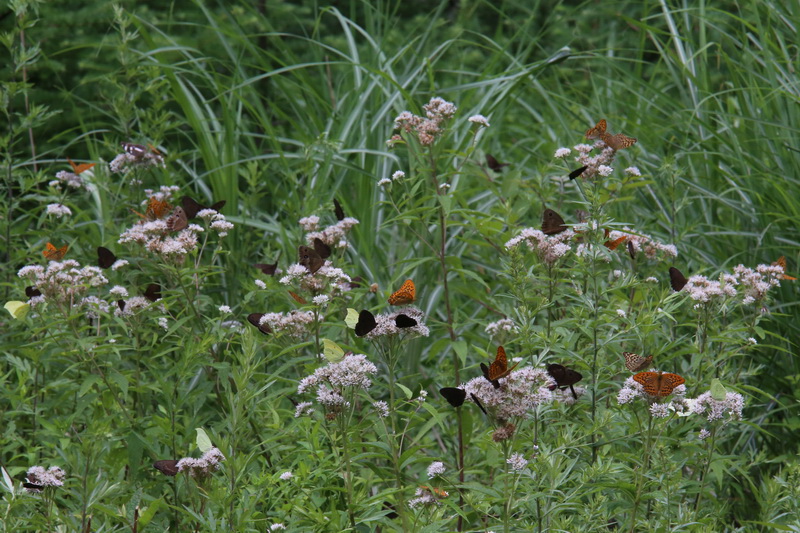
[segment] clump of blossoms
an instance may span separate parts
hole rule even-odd
[[[59,203],[51,204],[46,206],[46,214],[55,216],[57,218],[61,218],[67,216],[71,216],[72,214],[71,210],[66,206]]]
[[[428,466],[427,473],[428,478],[432,478],[444,474],[445,468],[444,464],[440,461],[435,461]]]
[[[585,179],[592,179],[599,175],[602,176],[608,176],[613,170],[612,164],[616,154],[616,150],[606,145],[602,140],[597,140],[594,145],[589,145],[584,143],[576,145],[572,148],[579,154],[574,158],[579,167],[586,166],[587,168],[579,175]],[[570,155],[571,151],[567,148],[559,148],[554,155],[555,158],[564,159]],[[600,151],[595,155],[590,155],[595,148]]]
[[[528,366],[521,369],[512,371],[509,375],[499,380],[500,388],[495,388],[493,384],[484,377],[474,378],[464,385],[468,400],[472,402],[472,394],[476,396],[487,410],[501,425],[513,420],[530,418],[532,412],[537,406],[549,403],[553,400],[553,394],[550,387],[555,387],[555,381],[545,370]]]
[[[511,318],[505,318],[488,324],[485,329],[485,332],[492,336],[496,336],[502,333],[515,333],[519,332],[519,328]]]
[[[326,408],[328,418],[333,418],[345,408],[351,405],[350,400],[357,390],[367,390],[372,386],[371,376],[377,374],[377,367],[362,354],[347,354],[340,362],[330,362],[326,366],[318,368],[313,374],[302,379],[297,388],[299,395],[313,389],[316,393],[316,401]]]
[[[306,267],[297,263],[293,264],[288,267],[284,276],[280,278],[279,283],[286,285],[291,285],[297,281],[301,289],[309,291],[316,295],[330,287],[332,294],[337,294],[349,291],[351,287],[352,279],[342,269],[333,267],[330,261],[326,261],[324,266],[320,267],[312,276]]]
[[[408,503],[409,508],[414,509],[418,507],[431,506],[438,506],[442,504],[438,500],[448,497],[449,493],[441,489],[423,486],[417,488],[415,492],[415,497],[409,500]]]
[[[454,104],[450,103],[439,97],[435,97],[422,107],[425,112],[425,117],[418,116],[408,111],[404,111],[394,119],[394,129],[398,129],[406,133],[414,136],[422,146],[431,146],[444,131],[444,127],[447,121],[455,115],[457,108]]]
[[[26,473],[26,482],[32,486],[25,488],[30,492],[39,492],[47,488],[59,487],[63,486],[63,480],[66,475],[63,469],[59,467],[53,466],[46,470],[41,466],[31,466]]]
[[[692,300],[696,301],[695,308],[717,301],[721,301],[728,297],[733,297],[737,295],[735,277],[723,274],[719,280],[713,280],[701,275],[694,275],[688,278],[687,282],[681,292],[686,292]]]
[[[617,394],[617,400],[619,405],[631,403],[638,398],[648,402],[651,415],[656,418],[664,418],[668,416],[670,410],[681,412],[684,411],[686,388],[684,384],[679,385],[674,388],[671,394],[672,398],[670,402],[659,402],[666,397],[660,396],[652,396],[646,393],[644,387],[630,376],[626,379],[622,387]]]
[[[743,294],[742,304],[749,304],[763,300],[771,288],[780,286],[780,281],[784,274],[784,269],[781,265],[777,264],[768,265],[764,264],[760,264],[754,269],[752,269],[740,264],[734,268],[734,274]]]
[[[259,327],[266,324],[274,332],[283,332],[294,338],[302,338],[308,335],[310,326],[314,321],[314,313],[311,311],[298,311],[294,310],[286,313],[266,313],[261,316],[259,322]]]
[[[179,472],[184,472],[188,473],[190,477],[197,479],[204,479],[212,475],[212,473],[220,468],[220,464],[225,458],[221,451],[216,447],[212,447],[199,458],[186,457],[181,459],[177,462],[176,467]]]
[[[18,277],[31,281],[31,285],[41,292],[42,296],[30,299],[32,305],[45,301],[51,301],[61,305],[76,305],[91,287],[98,287],[108,283],[100,268],[93,266],[81,267],[76,260],[65,260],[63,261],[50,261],[46,268],[39,265],[28,265],[19,270]]]
[[[154,304],[150,300],[143,296],[134,296],[127,299],[123,299],[117,300],[117,305],[114,312],[115,316],[124,317],[131,317],[137,314],[138,311],[144,310],[149,308]],[[167,319],[162,317],[159,321],[163,328],[167,329],[162,322]],[[164,311],[166,310],[161,303],[159,305],[161,310]]]
[[[401,334],[411,334],[424,337],[429,336],[429,329],[424,322],[425,317],[424,312],[416,307],[411,306],[407,306],[397,311],[375,315],[376,327],[363,337],[367,339],[372,340],[384,337],[392,337]],[[404,315],[416,321],[416,325],[410,327],[402,328],[397,326],[396,322],[398,315]]]
[[[528,460],[520,453],[514,453],[507,459],[507,463],[513,471],[519,472],[525,469],[528,464]]]
[[[726,396],[724,400],[717,400],[713,398],[712,393],[709,391],[700,395],[692,404],[692,412],[701,415],[705,415],[708,421],[712,422],[721,419],[726,416],[732,420],[741,420],[744,403],[744,399],[741,394],[733,392],[726,392]]]
[[[109,165],[109,168],[112,173],[128,174],[132,169],[144,169],[158,167],[165,168],[165,163],[162,155],[150,149],[140,147],[141,151],[134,154],[126,151],[116,156]]]
[[[553,235],[545,235],[541,230],[533,228],[525,228],[516,236],[505,243],[505,248],[508,250],[515,248],[522,243],[526,244],[529,250],[534,251],[541,260],[549,266],[551,266],[572,249],[569,243],[572,241],[576,234],[574,230],[568,229],[560,233]]]
[[[49,186],[53,187],[56,191],[62,191],[62,185],[73,189],[88,189],[88,186],[83,178],[73,172],[67,171],[58,171],[55,176],[56,179],[49,182]]]
[[[626,226],[619,230],[611,230],[607,238],[610,242],[626,236],[625,245],[619,248],[626,249],[629,242],[635,255],[642,252],[648,260],[653,260],[661,256],[662,258],[677,257],[678,254],[676,245],[662,243],[643,233],[629,228]]]
[[[329,246],[337,248],[346,248],[348,245],[346,238],[347,233],[356,225],[360,224],[359,220],[352,217],[346,217],[332,225],[328,226],[321,230],[309,230],[305,237],[308,244],[313,245],[314,239],[318,238]],[[300,219],[301,226],[304,219]]]
[[[587,390],[585,387],[577,386],[573,385],[572,387],[560,388],[556,388],[553,392],[553,400],[566,405],[572,405],[576,403],[580,397],[586,394]]]
[[[166,218],[148,221],[141,221],[124,231],[118,240],[119,244],[133,243],[141,246],[148,251],[161,255],[163,259],[170,259],[177,264],[181,263],[186,255],[198,248],[198,234],[205,230],[196,224],[191,224],[173,236],[168,229]]]

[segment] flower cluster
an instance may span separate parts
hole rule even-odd
[[[378,183],[379,186],[385,186],[390,184],[395,181],[399,181],[406,177],[405,171],[399,170],[394,172],[390,178],[382,178]]]
[[[80,264],[74,260],[65,260],[60,262],[51,260],[46,268],[39,265],[28,265],[19,270],[18,276],[27,280],[42,293],[41,297],[32,298],[30,302],[32,305],[39,303],[42,299],[70,305],[77,302],[87,291],[91,287],[98,287],[108,283],[100,268],[93,266],[86,266],[80,269]]]
[[[49,185],[58,191],[62,191],[62,185],[75,189],[88,188],[86,182],[79,175],[69,171],[58,171],[55,176],[56,179],[49,182]]]
[[[46,214],[55,216],[56,218],[60,218],[66,216],[71,216],[72,214],[71,210],[66,206],[60,203],[54,203],[46,206]]]
[[[315,238],[318,238],[331,247],[345,248],[349,245],[346,239],[347,234],[355,225],[359,224],[359,220],[351,217],[346,217],[332,225],[328,226],[320,231],[309,230],[305,238],[309,244],[313,244]]]
[[[713,421],[721,419],[726,415],[733,420],[740,420],[742,416],[742,412],[744,405],[744,399],[741,394],[733,392],[727,392],[725,400],[715,400],[710,391],[700,395],[693,404],[692,408],[692,412],[702,415],[705,414],[708,421]]]
[[[602,141],[598,140],[594,145],[584,144],[579,144],[573,147],[578,154],[575,160],[579,166],[587,166],[581,175],[584,179],[591,179],[597,176],[608,176],[613,170],[612,165],[616,152],[613,148],[609,147]],[[560,148],[555,152],[554,157],[563,159],[569,156],[571,152],[568,148]],[[596,148],[601,151],[597,154],[591,157],[590,153]]]
[[[764,299],[768,291],[772,288],[780,285],[780,280],[784,273],[784,269],[781,265],[775,264],[771,265],[761,264],[754,269],[752,269],[740,264],[734,268],[734,273],[743,293],[743,299],[742,303],[747,304],[753,303]]]
[[[439,97],[434,97],[428,103],[423,106],[425,113],[425,117],[415,115],[408,111],[404,111],[395,118],[395,128],[416,136],[421,145],[426,146],[432,145],[443,131],[444,123],[455,115],[457,109],[455,105]]]
[[[135,155],[126,151],[116,156],[109,165],[109,168],[112,173],[117,173],[126,174],[135,168],[144,169],[155,167],[165,168],[165,163],[162,155],[152,150],[147,150],[142,147],[142,153]]]
[[[334,414],[350,404],[345,398],[346,389],[361,389],[365,390],[371,387],[372,382],[370,376],[377,374],[377,367],[367,360],[366,356],[361,354],[348,354],[340,362],[330,362],[325,366],[317,369],[313,374],[302,379],[298,386],[298,393],[302,394],[315,387],[317,395],[316,400]]]
[[[486,333],[492,336],[496,336],[501,333],[507,332],[512,333],[516,333],[520,330],[513,320],[509,318],[503,318],[503,319],[493,322],[487,325],[485,329]]]
[[[528,460],[524,458],[522,454],[518,453],[514,453],[506,461],[509,465],[513,471],[517,471],[518,472],[524,470],[528,464]]]
[[[550,403],[553,399],[553,394],[550,389],[555,383],[551,376],[543,369],[528,366],[511,372],[507,377],[500,379],[500,388],[496,388],[484,376],[474,378],[465,384],[464,388],[471,402],[473,393],[490,412],[500,421],[507,421],[515,417],[526,418],[530,416],[530,411],[539,405]]]
[[[173,236],[169,234],[169,230],[165,218],[149,221],[142,221],[125,230],[117,241],[122,244],[131,243],[140,245],[149,251],[160,255],[165,258],[170,257],[177,263],[182,262],[183,258],[198,246],[198,233],[203,232],[203,228],[195,224],[190,225]]]
[[[626,226],[621,230],[613,230],[608,233],[608,241],[614,241],[622,237],[626,237],[625,243],[629,243],[633,250],[634,256],[642,251],[648,260],[653,260],[659,257],[677,257],[678,254],[676,245],[670,244],[664,244],[641,232],[631,229]]]
[[[696,307],[702,304],[707,304],[713,301],[723,300],[726,297],[734,297],[737,293],[735,286],[736,282],[735,278],[725,275],[721,276],[720,280],[710,280],[706,276],[698,275],[690,276],[682,291],[688,293],[690,298],[698,303]]]
[[[27,482],[30,486],[25,488],[30,492],[39,492],[45,488],[50,487],[58,487],[63,486],[63,480],[66,474],[60,467],[52,466],[46,470],[41,466],[31,466],[26,473],[26,478]]]
[[[541,230],[533,228],[525,228],[516,236],[505,243],[505,248],[509,250],[524,242],[530,250],[535,251],[541,260],[545,263],[551,266],[572,249],[569,242],[575,237],[575,231],[568,229],[560,233],[548,236],[544,234]]]
[[[407,306],[397,311],[375,315],[377,326],[363,337],[370,340],[382,337],[388,337],[395,336],[399,334],[413,334],[417,336],[428,337],[430,332],[424,321],[424,312],[418,308],[413,306]],[[402,328],[398,327],[396,322],[398,315],[404,315],[416,321],[416,325],[410,327]]]
[[[468,117],[468,121],[479,126],[488,128],[490,125],[486,116],[479,114]]]
[[[438,506],[442,504],[438,500],[449,496],[449,493],[441,489],[434,488],[430,488],[426,486],[422,486],[417,488],[415,492],[415,498],[409,499],[408,504],[409,508],[413,509],[418,507],[427,506]]]
[[[213,447],[204,453],[202,457],[198,459],[190,457],[182,458],[177,462],[176,467],[179,472],[186,472],[192,477],[198,479],[209,477],[212,473],[220,468],[220,463],[226,459],[218,448]]]
[[[442,475],[445,471],[445,465],[440,461],[435,461],[428,466],[427,473],[428,478],[431,478]]]
[[[310,324],[314,321],[314,313],[311,311],[291,311],[287,313],[265,313],[260,319],[259,326],[266,324],[275,332],[286,332],[290,337],[301,338],[307,335]]]

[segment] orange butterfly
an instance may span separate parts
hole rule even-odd
[[[606,133],[607,123],[605,119],[600,119],[594,127],[591,128],[586,131],[585,136],[588,139],[598,139],[607,134]]]
[[[685,379],[679,375],[671,373],[647,372],[641,372],[632,376],[634,380],[642,385],[646,394],[656,397],[665,397],[671,394],[676,387],[685,383]]]
[[[67,158],[67,160],[71,166],[75,175],[79,175],[83,172],[88,170],[95,166],[96,163],[75,164],[71,159]]]
[[[786,269],[786,261],[785,256],[780,256],[776,261],[771,264],[773,266],[780,266],[785,273]],[[789,276],[785,274],[780,275],[778,279],[789,280],[797,280],[796,277]]]
[[[627,148],[631,146],[637,142],[636,138],[629,137],[621,133],[612,135],[606,134],[601,136],[601,140],[608,146],[616,151]]]
[[[426,491],[430,494],[437,499],[442,499],[448,497],[450,493],[448,493],[442,489],[434,487],[424,486],[420,486],[419,488],[424,491]]]
[[[485,378],[492,383],[495,388],[500,388],[499,379],[507,376],[519,363],[515,363],[511,368],[508,368],[508,362],[505,351],[503,346],[498,346],[495,359],[488,367],[483,363],[480,364],[481,369]]]
[[[415,293],[415,287],[414,283],[411,279],[407,279],[398,290],[391,294],[387,302],[392,305],[407,305],[412,303],[416,300]]]
[[[617,247],[625,241],[628,237],[627,235],[624,235],[612,241],[607,241],[603,244],[610,250],[616,250]]]
[[[296,293],[292,291],[288,291],[289,295],[299,304],[302,305],[306,305],[308,302],[306,300]]]
[[[626,367],[632,372],[638,372],[642,371],[650,366],[654,357],[651,355],[644,357],[632,352],[623,352]]]
[[[132,209],[131,210],[140,217],[146,220],[155,220],[160,219],[172,210],[172,206],[164,200],[159,200],[155,197],[150,197],[145,214],[142,214]]]
[[[43,252],[44,257],[49,261],[60,261],[64,257],[68,250],[68,245],[65,245],[60,248],[58,248],[49,242],[46,243],[46,248]]]

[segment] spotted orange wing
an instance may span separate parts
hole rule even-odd
[[[416,298],[415,291],[415,284],[411,279],[407,279],[398,290],[391,294],[387,302],[392,305],[407,305],[414,302]]]
[[[88,170],[95,166],[96,163],[91,163],[75,164],[71,159],[67,158],[67,160],[72,168],[74,174],[79,175],[83,172]]]
[[[498,380],[506,376],[516,367],[518,363],[509,368],[506,353],[503,346],[498,346],[495,359],[488,367],[485,364],[481,363],[481,368],[485,378],[491,382],[497,388],[499,388]]]
[[[585,136],[588,139],[598,139],[602,136],[606,134],[607,124],[606,119],[600,119],[594,127],[591,128],[586,131]]]
[[[787,264],[786,263],[785,256],[780,256],[776,261],[772,263],[772,266],[779,266],[784,270],[784,274],[780,275],[778,279],[789,280],[797,280],[796,277],[789,276],[785,274]]]
[[[624,242],[628,238],[626,234],[614,240],[612,240],[607,241],[603,244],[610,250],[616,250],[618,246]]]
[[[151,197],[150,196],[145,214],[142,214],[132,209],[131,210],[140,217],[148,221],[160,219],[172,210],[172,206],[165,200],[160,200],[155,197]]]
[[[606,145],[617,151],[623,149],[628,148],[637,142],[636,138],[629,137],[621,133],[612,135],[610,134],[605,134],[600,137]]]
[[[43,252],[44,257],[49,261],[60,261],[66,254],[68,250],[68,245],[65,245],[59,248],[49,242],[46,244],[46,248]]]
[[[652,355],[645,357],[643,357],[637,354],[629,352],[623,352],[626,367],[632,372],[640,372],[647,368],[651,365],[653,359]]]
[[[669,373],[647,372],[641,372],[633,376],[634,380],[642,385],[646,394],[656,397],[665,397],[671,394],[676,387],[685,383],[685,379],[677,374]]]

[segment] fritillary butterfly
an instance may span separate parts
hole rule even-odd
[[[685,383],[685,379],[679,375],[672,373],[646,372],[641,372],[633,376],[634,381],[642,385],[646,394],[656,397],[665,397],[673,393],[675,388]]]
[[[480,364],[481,369],[485,378],[492,383],[495,388],[500,388],[499,379],[506,377],[518,364],[517,362],[509,369],[506,353],[503,346],[498,346],[495,359],[488,367],[483,363]]]
[[[412,303],[416,300],[415,289],[415,284],[411,279],[407,279],[398,290],[391,294],[387,302],[392,305],[407,305]]]
[[[785,273],[786,269],[786,261],[785,256],[780,256],[776,261],[771,264],[773,266],[780,266]],[[788,280],[797,280],[796,277],[789,276],[784,273],[779,276],[779,279]]]
[[[96,163],[91,163],[75,164],[71,159],[67,158],[68,162],[72,168],[75,175],[79,175],[95,166]]]
[[[543,213],[542,232],[548,235],[554,235],[562,232],[568,229],[563,218],[556,212],[550,209],[545,209]]]
[[[647,368],[651,365],[653,359],[652,355],[646,357],[646,358],[634,353],[628,352],[623,352],[626,367],[632,372],[640,372]]]
[[[303,305],[307,305],[308,302],[298,294],[292,291],[288,291],[289,294],[298,304]]]
[[[46,248],[43,252],[44,257],[49,261],[60,261],[66,254],[68,250],[68,245],[65,245],[59,248],[49,242],[46,244]]]
[[[594,127],[591,128],[586,131],[585,136],[588,139],[598,139],[602,136],[606,134],[607,123],[605,119],[600,119]]]
[[[151,221],[163,218],[173,208],[166,200],[160,200],[154,196],[149,198],[145,214],[142,214],[132,209],[130,210],[143,219]]]
[[[621,244],[626,241],[628,237],[627,235],[624,235],[612,241],[607,241],[603,244],[610,250],[616,250],[617,247]]]
[[[627,148],[631,146],[637,142],[636,138],[629,137],[621,133],[612,135],[608,134],[600,136],[604,143],[611,148],[616,151]]]

